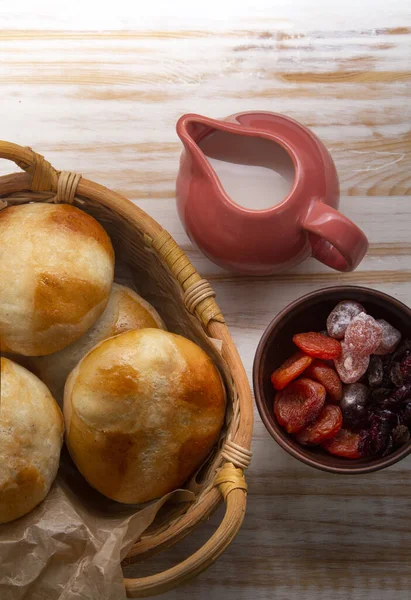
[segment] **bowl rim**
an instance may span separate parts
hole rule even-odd
[[[379,290],[362,286],[348,285],[337,285],[318,289],[303,295],[285,306],[271,321],[266,328],[259,342],[255,353],[252,372],[255,402],[261,419],[265,427],[273,439],[288,453],[301,462],[319,470],[337,474],[356,475],[374,472],[383,469],[400,461],[411,453],[411,438],[403,448],[385,457],[372,460],[368,463],[360,466],[347,462],[347,466],[333,466],[322,463],[320,459],[309,457],[295,449],[289,442],[285,432],[282,436],[273,426],[268,417],[268,412],[263,392],[260,388],[260,377],[259,377],[261,361],[272,332],[287,314],[294,309],[302,305],[309,299],[321,298],[326,292],[343,293],[356,291],[379,298],[395,306],[402,312],[406,312],[411,319],[411,308],[388,294]]]

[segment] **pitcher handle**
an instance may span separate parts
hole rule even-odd
[[[312,256],[326,265],[341,272],[353,271],[360,264],[368,249],[368,239],[362,230],[349,219],[333,208],[319,201],[314,201],[303,223],[303,229],[309,233],[312,250]]]

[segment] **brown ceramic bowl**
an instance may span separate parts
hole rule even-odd
[[[330,455],[320,448],[302,447],[278,425],[273,412],[274,391],[270,379],[271,373],[285,361],[297,349],[291,340],[294,334],[306,331],[321,331],[325,329],[327,316],[339,301],[348,299],[359,301],[374,318],[383,318],[399,330],[406,337],[411,337],[411,309],[392,297],[376,290],[352,286],[340,286],[319,290],[304,296],[291,304],[278,314],[267,328],[258,345],[253,368],[253,379],[256,402],[261,418],[267,429],[276,442],[294,457],[311,466],[326,471],[342,474],[361,474],[378,470],[394,464],[411,453],[411,441],[385,458],[349,460]]]

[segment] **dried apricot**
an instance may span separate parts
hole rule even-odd
[[[281,366],[272,373],[271,380],[273,385],[276,390],[282,390],[293,380],[303,373],[307,367],[309,367],[313,360],[313,358],[308,356],[302,352],[299,351],[286,360]]]
[[[306,445],[317,445],[335,436],[341,428],[343,420],[341,411],[339,407],[335,405],[326,405],[315,422],[305,428],[297,434],[296,438],[299,443]]]
[[[333,403],[338,404],[342,397],[342,384],[338,375],[334,369],[319,359],[313,361],[305,371],[304,376],[314,379],[324,386],[328,395],[328,400]]]
[[[305,427],[316,419],[324,405],[326,394],[324,386],[319,383],[306,378],[302,378],[292,382],[284,389],[277,392],[274,401],[274,411],[278,424],[285,428],[288,433],[296,433]]]
[[[341,428],[335,437],[325,441],[322,445],[325,450],[331,454],[346,458],[356,459],[361,458],[361,454],[359,446],[360,442],[360,434]]]
[[[317,332],[308,332],[294,335],[293,342],[306,354],[315,358],[326,359],[333,359],[338,358],[341,354],[341,343],[337,340]]]

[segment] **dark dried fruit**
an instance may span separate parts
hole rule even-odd
[[[299,443],[306,445],[318,445],[326,440],[334,437],[342,427],[342,414],[340,408],[335,405],[330,404],[325,406],[316,421],[298,433],[296,438]]]
[[[369,390],[369,394],[370,404],[373,406],[381,404],[382,402],[388,398],[389,398],[392,393],[392,389],[386,388],[380,387],[382,388],[377,388]]]
[[[406,357],[411,354],[411,339],[405,339],[398,347],[392,356],[392,360],[401,362]]]
[[[391,433],[390,435],[389,433],[388,440],[386,447],[381,456],[384,457],[392,453],[394,449],[393,437]]]
[[[411,355],[406,356],[401,363],[400,368],[401,373],[402,377],[404,383],[411,383]]]
[[[393,362],[391,366],[390,373],[390,378],[395,387],[400,387],[404,384],[404,379],[402,370],[401,365],[399,362]]]
[[[371,450],[373,455],[382,455],[390,445],[391,432],[393,428],[390,417],[382,414],[390,411],[381,411],[380,413],[376,413],[371,416],[370,421]]]
[[[409,385],[403,385],[403,386],[397,389],[391,393],[389,400],[393,403],[397,404],[398,403],[403,403],[409,400],[411,400],[411,386]]]
[[[402,420],[405,425],[411,426],[411,401],[409,401],[404,407],[402,412],[401,415]]]
[[[302,352],[299,351],[286,360],[281,366],[272,373],[271,378],[273,386],[276,390],[282,390],[293,380],[300,376],[308,366],[312,363],[313,359]]]
[[[322,410],[325,401],[326,393],[324,386],[309,379],[303,378],[292,382],[283,390],[277,392],[274,402],[274,412],[278,422],[289,433],[296,433],[314,421]]]
[[[383,379],[383,363],[380,357],[376,356],[372,356],[370,362],[367,372],[368,382],[371,387],[376,387],[381,386]]]
[[[358,431],[368,426],[368,390],[365,385],[358,383],[343,386],[343,395],[340,406],[343,416],[344,427],[354,431]]]
[[[365,458],[366,457],[371,457],[372,455],[371,435],[369,430],[362,430],[359,434],[359,445],[358,447],[360,455]]]
[[[315,358],[326,359],[334,359],[340,356],[341,352],[341,346],[340,342],[317,332],[308,332],[294,335],[293,342],[306,354]]]
[[[393,444],[395,448],[399,448],[408,442],[410,438],[410,433],[408,427],[404,425],[400,424],[394,428],[392,432]]]

